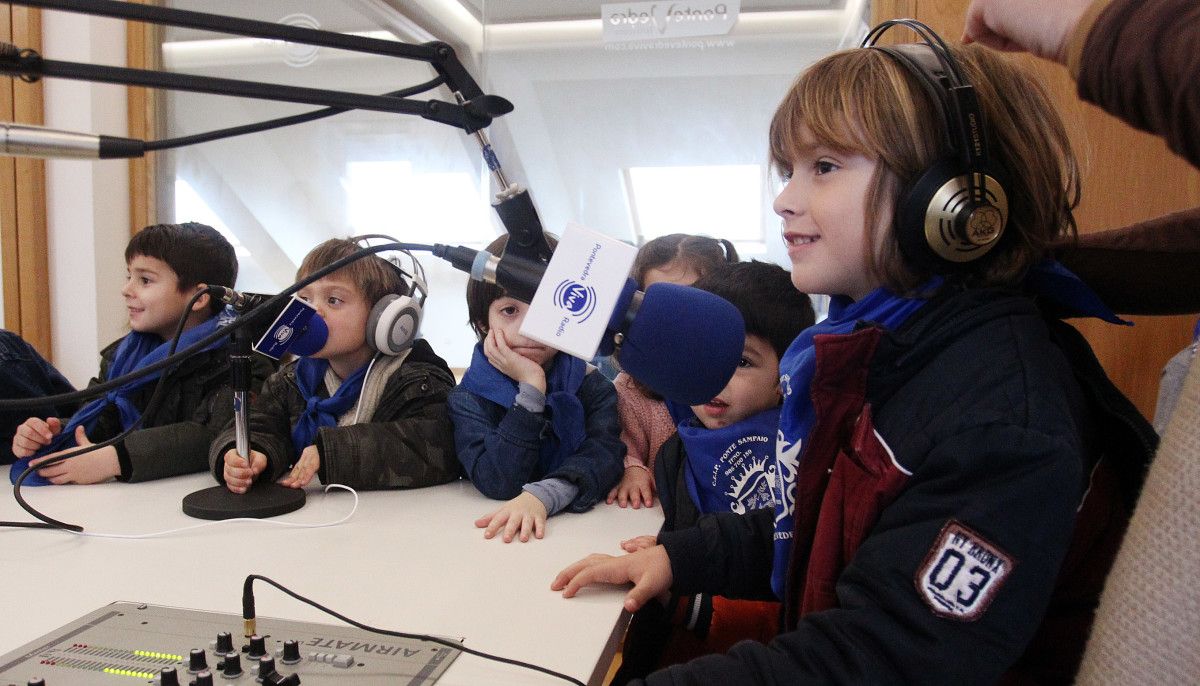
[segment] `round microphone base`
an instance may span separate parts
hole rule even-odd
[[[182,502],[183,512],[192,517],[209,520],[222,520],[241,517],[250,518],[267,518],[286,514],[299,509],[305,504],[306,499],[305,492],[301,489],[289,488],[272,483],[255,485],[244,494],[234,494],[224,486],[216,486],[194,492],[186,496]]]

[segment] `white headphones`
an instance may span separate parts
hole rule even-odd
[[[412,253],[406,250],[397,250],[409,258],[412,264],[412,273],[406,272],[398,260],[377,256],[400,275],[403,281],[407,281],[410,285],[407,293],[390,293],[384,296],[373,305],[367,320],[365,336],[368,346],[374,351],[388,355],[397,355],[410,348],[417,337],[423,314],[423,306],[428,294],[425,271],[420,263]],[[368,248],[367,239],[384,239],[390,242],[400,242],[389,236],[378,234],[369,234],[350,239]]]

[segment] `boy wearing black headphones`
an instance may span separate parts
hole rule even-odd
[[[416,258],[412,276],[382,257],[365,257],[305,287],[297,295],[315,308],[328,327],[328,341],[318,353],[287,363],[263,385],[249,412],[250,459],[237,454],[232,423],[212,444],[209,455],[213,476],[235,493],[244,493],[256,480],[276,481],[286,486],[303,489],[316,475],[323,484],[337,483],[361,489],[412,488],[445,483],[460,476],[445,401],[455,379],[448,366],[417,333],[425,290]],[[358,242],[332,238],[313,249],[305,258],[297,274],[298,280],[360,250]]]

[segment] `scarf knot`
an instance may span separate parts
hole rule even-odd
[[[363,365],[341,382],[335,393],[324,398],[319,392],[325,388],[324,380],[329,366],[327,361],[313,358],[301,358],[295,368],[295,377],[298,388],[305,403],[305,409],[298,419],[292,433],[294,457],[298,459],[303,450],[314,442],[320,428],[337,426],[339,417],[349,410],[360,396],[368,364]]]

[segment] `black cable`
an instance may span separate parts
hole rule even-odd
[[[63,454],[35,465],[31,464],[22,472],[14,483],[13,494],[18,504],[30,514],[43,522],[43,524],[0,521],[0,526],[17,526],[25,528],[56,528],[79,532],[83,531],[82,526],[64,523],[40,512],[26,501],[20,491],[24,482],[33,472],[83,454],[116,444],[140,427],[146,417],[156,411],[166,382],[175,368],[165,370],[160,377],[146,406],[139,416],[129,427],[110,439]],[[220,292],[221,287],[211,286],[194,294],[183,310],[177,324],[168,353],[168,358],[174,354],[193,306],[202,294]]]
[[[251,623],[255,618],[254,602],[252,585],[254,580],[261,580],[294,598],[326,613],[354,627],[374,633],[401,638],[430,642],[463,652],[471,655],[506,664],[524,668],[558,678],[579,686],[586,686],[583,682],[568,675],[534,664],[514,659],[494,655],[470,648],[462,644],[435,636],[402,632],[372,627],[345,616],[289,589],[269,578],[255,574],[247,575],[244,583],[242,600],[243,608],[243,619]]]
[[[350,111],[348,108],[330,107],[296,115],[181,137],[144,142],[144,151],[154,151],[174,148],[290,126],[317,120]],[[402,98],[428,91],[445,83],[444,79],[439,76],[424,83],[396,91],[385,93],[383,97],[398,97]]]

